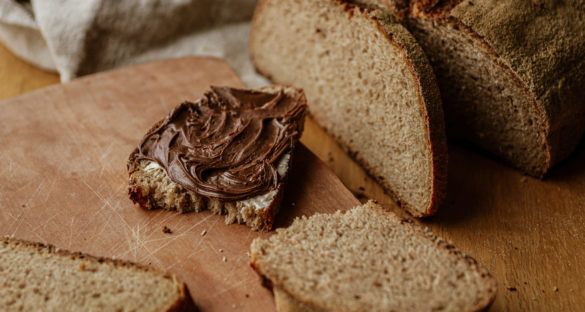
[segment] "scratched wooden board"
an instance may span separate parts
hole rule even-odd
[[[222,311],[235,308],[242,311],[263,311],[275,309],[270,292],[262,287],[257,276],[249,266],[247,252],[252,239],[270,235],[254,232],[242,225],[225,225],[223,217],[206,212],[181,215],[164,211],[144,211],[134,206],[127,196],[126,159],[148,128],[182,100],[199,98],[210,84],[243,86],[236,74],[222,61],[211,58],[185,58],[147,64],[120,70],[98,74],[1,102],[0,159],[0,234],[52,244],[62,248],[103,256],[120,258],[154,266],[174,273],[187,283],[196,304],[204,311]],[[326,166],[301,145],[296,153],[286,194],[277,222],[280,226],[288,224],[296,216],[349,208],[359,202]],[[172,234],[163,233],[164,225],[171,229]]]

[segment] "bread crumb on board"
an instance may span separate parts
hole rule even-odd
[[[222,259],[223,262],[227,262],[227,257],[224,256]]]
[[[207,230],[203,230],[201,233],[201,236],[205,236],[207,234]]]

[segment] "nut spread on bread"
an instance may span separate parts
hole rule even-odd
[[[226,214],[226,223],[244,223],[257,230],[270,230],[282,193],[282,187],[290,163],[292,150],[302,132],[306,102],[302,89],[274,86],[252,90],[238,89],[227,87],[213,87],[197,102],[184,102],[171,111],[167,117],[155,125],[146,135],[131,155],[128,164],[130,179],[129,193],[131,199],[145,209],[163,209],[187,212],[208,209],[218,214]]]
[[[279,180],[276,167],[279,159],[290,147],[290,142],[293,137],[299,136],[299,119],[303,115],[305,107],[299,100],[300,94],[290,97],[285,96],[284,92],[270,93],[224,87],[211,87],[211,91],[207,92],[199,101],[182,103],[171,112],[162,124],[146,135],[136,150],[134,160],[153,159],[164,168],[172,181],[200,195],[225,200],[240,200],[271,191],[277,187]]]

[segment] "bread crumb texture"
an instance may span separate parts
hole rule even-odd
[[[277,229],[277,234],[265,240],[257,239],[251,245],[251,265],[262,275],[271,281],[276,293],[281,290],[293,297],[301,307],[308,305],[317,310],[338,311],[471,311],[483,309],[494,299],[497,287],[495,279],[471,258],[464,255],[428,231],[391,213],[383,211],[380,207],[370,202],[344,213],[322,214],[299,218],[287,229]]]
[[[0,310],[5,311],[166,311],[179,299],[185,299],[182,292],[184,288],[173,276],[151,269],[124,262],[94,258],[90,256],[59,251],[53,247],[5,239],[0,239]]]
[[[318,123],[323,127],[390,192],[392,196],[417,216],[427,215],[436,209],[437,194],[443,192],[441,179],[446,167],[446,149],[443,116],[438,89],[430,66],[420,47],[406,29],[385,12],[366,8],[343,1],[286,1],[266,0],[260,2],[254,17],[250,38],[250,51],[252,60],[259,71],[277,82],[301,87],[306,92],[310,112]]]

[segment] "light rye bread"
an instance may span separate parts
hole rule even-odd
[[[292,1],[260,0],[252,24],[249,45],[251,57],[258,71],[275,81],[302,87],[306,92],[310,110],[316,121],[335,137],[342,146],[405,208],[415,216],[425,216],[434,213],[440,204],[446,188],[447,156],[443,115],[439,92],[430,66],[422,50],[404,27],[385,11],[346,1],[330,0],[313,1],[309,0]]]
[[[541,177],[554,165],[569,155],[574,149],[585,132],[585,64],[585,2],[581,0],[512,0],[508,1],[488,0],[458,0],[436,1],[408,0],[376,0],[380,3],[396,10],[426,52],[436,72],[443,99],[448,136],[469,142],[493,154],[515,167],[533,176]]]
[[[471,257],[465,255],[424,228],[416,225],[410,220],[401,218],[370,202],[346,212],[337,212],[333,214],[320,214],[296,219],[290,227],[276,230],[276,234],[267,239],[255,239],[251,246],[251,265],[264,279],[266,285],[273,288],[278,311],[477,311],[488,307],[495,297],[497,288],[496,280]]]
[[[275,216],[278,211],[284,192],[284,188],[288,175],[288,171],[292,163],[292,156],[298,137],[290,142],[289,152],[283,155],[278,162],[277,169],[279,180],[277,188],[264,194],[238,201],[224,201],[214,198],[205,197],[185,188],[171,180],[163,167],[151,160],[145,160],[135,161],[136,150],[131,154],[128,162],[129,178],[129,195],[132,201],[144,209],[162,209],[176,211],[180,213],[197,212],[207,209],[216,214],[225,214],[225,224],[242,223],[257,231],[269,231],[272,227]],[[280,86],[270,86],[257,89],[263,92],[272,93],[277,93],[281,91],[288,95],[299,95],[306,106],[306,100],[302,90],[290,87]],[[164,119],[153,126],[147,133],[157,129]],[[304,114],[300,121],[299,131],[303,132]]]
[[[124,261],[93,257],[85,254],[68,252],[49,245],[18,240],[2,237],[0,241],[0,310],[5,311],[197,311],[185,284],[177,280],[176,276],[151,268]]]

